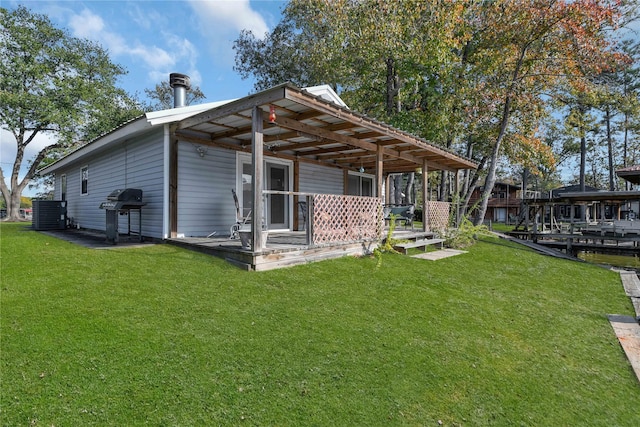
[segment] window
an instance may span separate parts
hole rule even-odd
[[[61,200],[64,201],[66,200],[67,184],[67,178],[66,174],[62,174],[64,175],[61,175]]]
[[[347,194],[351,195],[366,196],[373,196],[374,193],[373,188],[373,179],[370,175],[358,174],[350,172],[348,176],[347,189]]]
[[[86,167],[81,168],[81,194],[83,195],[88,194],[88,166],[84,166]]]

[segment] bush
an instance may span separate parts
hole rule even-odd
[[[445,233],[445,245],[451,248],[461,249],[472,245],[477,241],[480,236],[492,235],[487,226],[483,224],[479,225],[474,225],[465,215],[462,220],[458,228],[449,228]]]

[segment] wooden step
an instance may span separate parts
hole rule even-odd
[[[421,239],[409,242],[400,243],[394,244],[394,249],[407,255],[410,248],[422,248],[425,252],[428,245],[435,245],[441,249],[443,248],[443,244],[446,239],[437,239]]]

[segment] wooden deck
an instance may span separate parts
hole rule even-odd
[[[261,253],[242,248],[240,240],[231,240],[227,237],[219,237],[213,236],[209,238],[198,237],[167,239],[168,243],[222,258],[243,269],[261,271],[291,266],[346,256],[363,256],[371,254],[378,245],[378,240],[366,240],[354,242],[336,243],[315,246],[307,244],[306,234],[303,230],[293,232],[272,232],[268,235],[266,247]],[[395,231],[393,238],[405,240],[428,237],[433,237],[434,233],[406,230]]]
[[[598,253],[625,255],[638,255],[640,252],[640,235],[633,233],[626,233],[623,235],[616,235],[609,233],[594,232],[593,230],[571,233],[551,232],[541,232],[537,233],[529,232],[506,232],[505,234],[523,241],[529,240],[538,245],[549,247],[559,251],[563,251],[569,255],[576,256],[578,252],[582,251]]]

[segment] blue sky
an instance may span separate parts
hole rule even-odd
[[[150,89],[163,80],[168,80],[169,73],[177,72],[189,75],[193,84],[200,87],[209,101],[213,101],[241,97],[253,92],[253,81],[243,79],[233,70],[234,60],[233,42],[243,29],[248,29],[260,36],[274,27],[281,19],[280,12],[287,2],[274,0],[196,0],[169,1],[147,0],[81,0],[34,0],[10,1],[2,0],[3,7],[14,8],[18,5],[24,5],[34,12],[47,15],[57,27],[67,29],[72,36],[88,39],[97,42],[107,49],[113,62],[123,65],[129,72],[119,80],[120,86],[130,93],[137,93],[144,98],[144,89]]]
[[[233,70],[234,60],[233,42],[244,28],[259,36],[272,29],[280,21],[282,8],[286,5],[286,1],[276,0],[133,0],[86,0],[82,1],[70,0],[1,0],[2,7],[10,9],[23,5],[35,13],[47,15],[56,27],[66,29],[72,36],[96,41],[108,51],[112,61],[125,67],[128,73],[119,79],[119,86],[144,100],[144,89],[152,89],[163,80],[168,80],[170,73],[177,72],[189,75],[193,86],[199,86],[207,98],[204,102],[240,98],[253,92],[253,80],[244,80]],[[11,172],[16,151],[15,140],[9,132],[2,130],[0,137],[0,161],[7,181]],[[45,146],[54,142],[49,134],[40,136],[27,148],[22,172],[26,171],[26,160],[33,158],[37,152]],[[37,191],[25,189],[24,196],[33,196]]]

